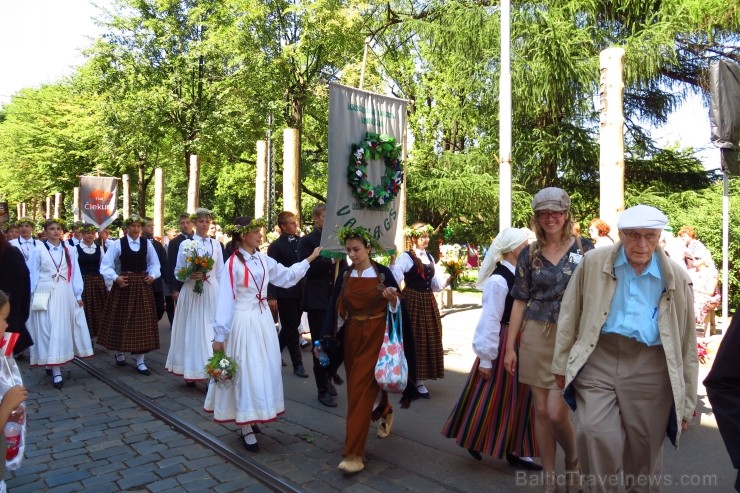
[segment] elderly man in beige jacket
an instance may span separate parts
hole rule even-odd
[[[639,205],[623,211],[618,221],[620,242],[611,247],[594,250],[586,255],[576,270],[565,292],[560,313],[552,370],[560,387],[565,389],[564,397],[573,410],[577,409],[579,423],[578,450],[586,487],[595,492],[655,492],[661,489],[663,444],[666,432],[676,447],[682,430],[686,430],[695,408],[697,396],[698,363],[691,283],[685,270],[669,259],[658,245],[660,234],[668,219],[657,208]]]

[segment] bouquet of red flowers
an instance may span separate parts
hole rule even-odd
[[[708,353],[707,350],[707,346],[705,342],[697,342],[698,359],[701,365],[702,364],[706,364],[707,362],[707,357]]]

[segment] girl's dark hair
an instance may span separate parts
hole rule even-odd
[[[234,233],[232,236],[232,248],[235,254],[240,261],[245,265],[246,261],[239,249],[242,244],[242,233]],[[252,222],[253,218],[249,216],[241,216],[234,221],[234,224],[238,226],[247,226]]]
[[[0,308],[1,308],[6,305],[9,301],[9,297],[8,296],[4,291],[0,290]]]

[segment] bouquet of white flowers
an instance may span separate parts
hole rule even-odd
[[[216,351],[213,356],[206,365],[205,370],[208,376],[218,385],[223,385],[230,384],[237,376],[238,365],[235,360],[227,356],[224,351]]]

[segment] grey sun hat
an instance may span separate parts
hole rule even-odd
[[[535,195],[532,201],[532,207],[535,212],[543,210],[562,211],[568,211],[571,204],[570,198],[564,190],[556,187],[549,187],[541,190]]]

